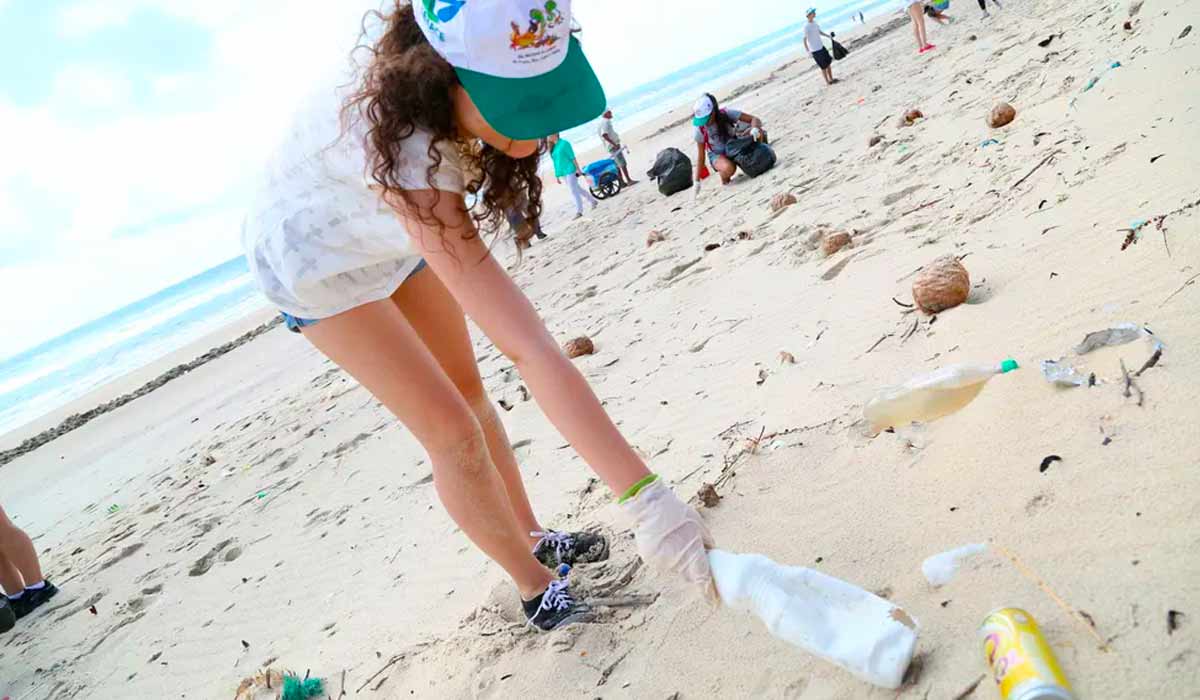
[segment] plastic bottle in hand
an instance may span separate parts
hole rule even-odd
[[[999,366],[977,365],[954,365],[941,368],[931,373],[913,378],[900,386],[887,390],[866,404],[864,414],[873,431],[877,432],[892,427],[901,427],[915,421],[930,421],[957,411],[970,402],[979,394],[985,383],[995,375],[1008,372],[1018,368],[1016,360],[1006,359]]]
[[[899,688],[911,660],[917,637],[917,623],[901,609],[888,601],[849,583],[808,568],[783,566],[759,554],[735,554],[714,549],[709,551],[709,561],[719,595],[727,606],[751,610],[765,623],[771,634],[841,667],[865,681],[886,688]]]

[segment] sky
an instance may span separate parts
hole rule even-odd
[[[256,175],[297,102],[318,81],[341,68],[357,36],[363,13],[380,3],[349,0],[0,0],[0,171],[0,320],[0,359],[37,344],[240,254],[239,225]],[[802,19],[801,5],[788,0],[757,0],[753,12],[732,12],[729,0],[577,0],[573,5],[590,61],[611,96]]]

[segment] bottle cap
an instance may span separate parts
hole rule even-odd
[[[1006,373],[1010,371],[1018,369],[1019,367],[1018,362],[1010,358],[1003,361],[1000,366],[1000,373]]]

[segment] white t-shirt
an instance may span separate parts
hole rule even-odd
[[[599,122],[598,131],[604,146],[610,153],[614,152],[619,149],[621,142],[619,137],[613,126],[612,119],[602,117]],[[615,148],[609,141],[616,144]],[[609,140],[603,139],[607,135]]]
[[[821,38],[821,30],[817,22],[813,21],[805,24],[804,31],[806,48],[811,54],[825,48]]]
[[[371,190],[362,138],[365,129],[360,123],[342,137],[339,115],[343,95],[334,88],[318,90],[299,110],[279,148],[269,162],[243,224],[242,237],[251,272],[268,299],[282,311],[302,319],[321,319],[391,295],[421,261],[402,222],[376,191]],[[397,177],[405,189],[431,189],[428,178],[430,134],[419,130],[403,142]],[[455,146],[444,142],[436,147],[443,160],[432,178],[432,188],[458,194],[464,193],[464,180]]]

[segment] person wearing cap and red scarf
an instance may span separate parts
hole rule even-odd
[[[300,111],[262,179],[243,227],[243,241],[253,277],[288,325],[359,382],[405,425],[430,456],[434,486],[445,508],[468,538],[512,577],[530,625],[545,631],[590,617],[590,608],[572,594],[560,567],[599,561],[608,556],[608,541],[596,532],[558,532],[545,527],[534,513],[505,430],[481,382],[466,316],[511,360],[548,419],[611,490],[633,522],[639,554],[653,568],[672,573],[713,599],[716,595],[706,551],[713,541],[698,513],[678,498],[631,447],[524,295],[490,253],[484,234],[503,223],[505,210],[523,201],[525,219],[537,220],[541,212],[540,139],[594,119],[605,109],[606,96],[570,29],[571,1],[484,0],[414,8],[406,1],[371,15],[370,46],[349,95],[323,89]],[[533,34],[523,31],[531,17],[536,24]]]
[[[723,184],[728,184],[736,174],[737,166],[726,154],[726,148],[729,141],[746,135],[766,144],[768,136],[759,117],[738,110],[721,108],[713,95],[705,93],[694,105],[693,134],[697,147],[697,159],[695,176],[696,186],[709,174],[704,165],[707,161],[719,175]]]

